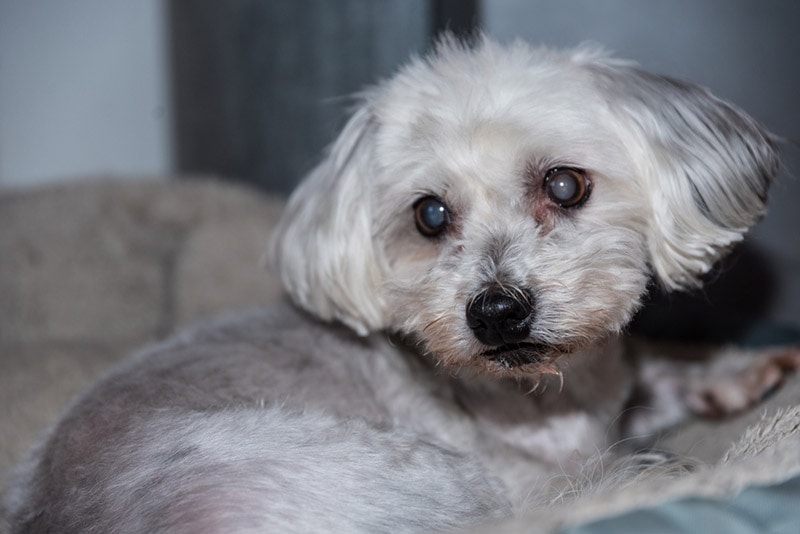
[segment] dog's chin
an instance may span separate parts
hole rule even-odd
[[[439,354],[435,351],[427,351],[429,356],[433,357],[441,366],[458,375],[466,374],[481,375],[499,379],[512,378],[538,380],[545,375],[560,375],[561,373],[555,362],[572,352],[568,347],[558,347],[542,343],[530,342],[522,342],[495,347],[482,347],[470,352],[457,354]]]
[[[487,349],[472,358],[473,365],[486,374],[502,377],[534,377],[549,374],[559,374],[558,370],[553,363],[566,352],[563,348],[558,348],[546,344],[530,342],[522,342]]]
[[[437,366],[456,375],[483,375],[499,379],[512,378],[537,380],[545,375],[561,375],[555,362],[579,349],[575,344],[551,344],[538,342],[534,339],[522,342],[493,347],[481,344],[476,341],[448,343],[444,336],[426,339],[418,336],[406,334],[399,334],[398,338],[417,352],[424,355]]]

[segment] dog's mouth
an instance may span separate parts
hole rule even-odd
[[[481,353],[481,356],[491,361],[508,370],[516,369],[523,366],[542,363],[546,361],[552,349],[544,344],[537,343],[524,342],[504,345],[490,349]]]

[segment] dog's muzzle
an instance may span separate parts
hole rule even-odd
[[[533,297],[529,291],[515,288],[507,288],[491,287],[482,291],[468,302],[466,310],[466,319],[468,325],[477,339],[484,344],[494,347],[502,347],[521,343],[528,338],[534,314],[534,308]]]

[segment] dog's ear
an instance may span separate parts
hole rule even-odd
[[[667,289],[676,289],[699,285],[699,278],[742,237],[764,212],[768,187],[778,168],[778,153],[775,139],[746,114],[715,97],[703,88],[645,72],[632,65],[601,60],[592,65],[599,81],[609,96],[609,103],[633,135],[627,140],[651,212],[648,242],[653,271]]]
[[[272,238],[266,260],[280,275],[284,288],[298,305],[325,320],[339,320],[362,336],[383,326],[383,308],[380,289],[381,271],[373,242],[369,177],[370,151],[374,120],[366,105],[354,113],[324,159],[293,193]]]

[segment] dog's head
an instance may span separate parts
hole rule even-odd
[[[562,54],[517,43],[507,48],[485,39],[472,48],[445,39],[430,58],[414,60],[393,78],[368,92],[328,155],[292,196],[273,241],[271,256],[291,297],[302,307],[323,319],[339,320],[363,335],[382,328],[414,337],[432,355],[450,367],[474,367],[500,375],[549,372],[554,357],[586,347],[623,328],[636,309],[652,273],[668,290],[692,286],[747,230],[763,211],[768,185],[777,168],[777,152],[769,135],[747,116],[698,87],[654,75],[586,48]]]

